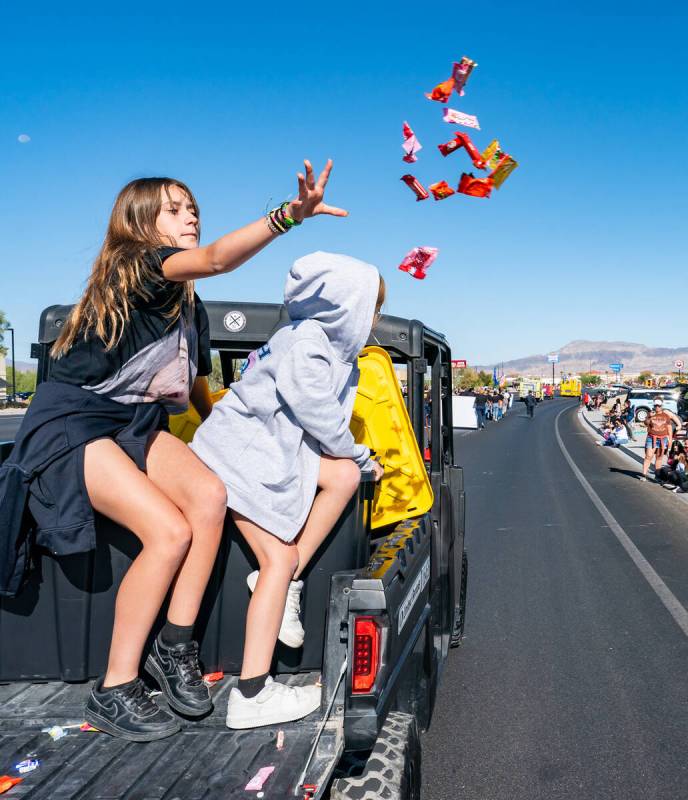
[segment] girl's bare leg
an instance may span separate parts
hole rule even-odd
[[[143,548],[128,570],[117,593],[112,640],[104,686],[111,686],[133,680],[138,674],[144,644],[172,581],[190,545],[192,533],[190,525],[179,510],[111,439],[102,439],[86,444],[84,463],[85,484],[94,509],[132,531],[141,541]]]
[[[260,676],[269,671],[284,611],[288,587],[298,565],[298,552],[294,543],[286,543],[236,512],[232,512],[236,525],[256,556],[259,563],[260,574],[249,604],[247,615],[244,653],[241,674],[242,679]]]
[[[347,504],[360,484],[360,469],[354,462],[348,459],[334,458],[324,455],[321,457],[318,484],[319,489],[304,527],[296,540],[298,551],[298,566],[292,579],[298,579],[315,552],[333,528]]]
[[[183,515],[191,529],[192,536],[189,549],[173,582],[167,619],[176,625],[189,626],[195,622],[216,557],[222,535],[226,509],[226,488],[218,477],[180,440],[166,432],[158,432],[151,438],[146,457],[147,477],[170,499]]]

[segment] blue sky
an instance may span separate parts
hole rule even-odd
[[[641,3],[618,4],[624,14],[585,12],[554,14],[543,4],[511,4],[441,4],[429,13],[419,4],[253,4],[159,4],[145,16],[125,2],[115,15],[92,15],[93,4],[29,16],[17,5],[4,11],[0,51],[0,303],[17,330],[17,359],[27,360],[42,308],[77,299],[98,249],[115,194],[133,176],[167,174],[189,183],[201,204],[204,242],[252,220],[295,190],[295,175],[305,155],[320,166],[329,155],[335,162],[327,200],[350,210],[348,220],[317,218],[282,238],[237,272],[198,283],[203,299],[279,301],[287,269],[295,257],[317,249],[346,252],[378,265],[388,281],[388,312],[418,318],[448,334],[455,355],[483,365],[556,348],[573,339],[615,339],[669,346],[688,345],[685,308],[688,190],[688,70],[685,59],[685,16],[644,16]],[[449,106],[478,116],[483,130],[471,134],[480,150],[496,136],[521,165],[490,200],[463,197],[417,203],[398,177],[410,170],[426,184],[443,178],[454,184],[472,165],[462,150],[443,160],[435,146],[460,129],[442,122],[442,107],[422,95],[449,75],[452,61],[465,54],[479,62],[461,99],[455,95]],[[395,269],[406,252],[419,244],[441,248],[425,282],[416,281]],[[425,147],[416,165],[401,162],[401,122],[407,119]]]

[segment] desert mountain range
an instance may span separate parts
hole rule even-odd
[[[681,360],[688,366],[688,345],[675,348],[665,348],[649,347],[641,343],[575,340],[558,349],[549,352],[559,354],[559,362],[554,366],[557,377],[560,372],[575,374],[592,370],[601,372],[610,371],[609,365],[615,363],[623,364],[623,373],[636,374],[645,370],[655,373],[668,373],[674,370],[674,361]],[[506,374],[518,373],[544,377],[551,376],[551,365],[547,361],[548,353],[543,353],[503,362],[503,369]],[[494,364],[475,367],[492,371]]]

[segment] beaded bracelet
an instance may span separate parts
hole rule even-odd
[[[266,221],[269,228],[274,235],[280,235],[286,233],[290,228],[301,224],[302,221],[295,219],[286,213],[289,203],[285,202],[279,206],[273,209],[266,214]]]

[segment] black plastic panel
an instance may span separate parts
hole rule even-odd
[[[105,671],[112,628],[116,593],[122,578],[139,549],[138,540],[129,532],[102,517],[99,523],[97,550],[81,555],[57,558],[41,550],[38,568],[17,598],[0,600],[0,681],[33,680],[51,680],[78,681],[96,677]],[[303,616],[307,636],[303,648],[294,650],[278,644],[275,667],[279,673],[321,670],[330,578],[335,571],[360,569],[368,560],[370,483],[364,482],[328,538],[304,573]],[[245,578],[256,567],[248,548],[229,518],[224,539],[197,623],[196,634],[201,644],[201,659],[206,672],[221,670],[231,674],[239,671],[243,652],[244,628],[249,596]]]

